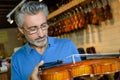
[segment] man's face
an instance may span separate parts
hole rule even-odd
[[[46,16],[44,13],[45,12],[40,11],[39,13],[35,15],[31,15],[25,14],[23,18],[24,22],[24,24],[23,28],[18,29],[25,35],[25,36],[28,41],[32,44],[36,46],[42,47],[43,46],[47,44],[47,38],[48,34],[47,36],[48,32],[48,26]]]

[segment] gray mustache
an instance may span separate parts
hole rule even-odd
[[[38,40],[44,38],[44,39],[48,37],[45,35],[46,36],[36,38],[35,40]]]

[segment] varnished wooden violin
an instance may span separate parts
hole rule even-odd
[[[59,66],[55,66],[48,69],[42,70],[40,70],[39,75],[40,76],[42,80],[71,80],[73,78],[81,76],[88,76],[86,75],[92,76],[101,75],[113,73],[120,71],[120,59],[118,58],[99,58],[97,59],[93,59],[85,60],[78,62],[73,63],[65,64]]]

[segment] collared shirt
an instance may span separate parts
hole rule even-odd
[[[55,61],[60,60],[64,60],[63,64],[64,63],[70,63],[72,62],[72,58],[66,58],[72,55],[73,54],[78,54],[78,52],[74,44],[71,40],[64,38],[60,38],[60,39],[58,38],[48,37],[48,45],[43,54],[41,54],[38,52],[27,43],[20,49],[17,51],[12,55],[11,67],[12,77],[11,75],[11,80],[27,80],[30,75],[32,72],[35,66],[42,60],[44,61],[44,63],[52,62]],[[80,57],[75,57],[77,58],[74,60],[79,61],[81,60]]]

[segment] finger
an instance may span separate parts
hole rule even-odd
[[[39,64],[35,67],[38,68],[40,67],[38,66],[42,66],[44,63],[43,59],[40,63],[37,63]]]
[[[38,64],[34,69],[28,80],[38,80],[38,70],[39,66],[43,65],[44,61],[43,60],[39,63]]]
[[[38,64],[34,69],[33,72],[35,74],[39,73],[38,72],[38,70],[39,66],[43,65],[44,61],[43,60],[39,63]]]
[[[43,65],[44,63],[43,59],[38,65],[39,66]]]

